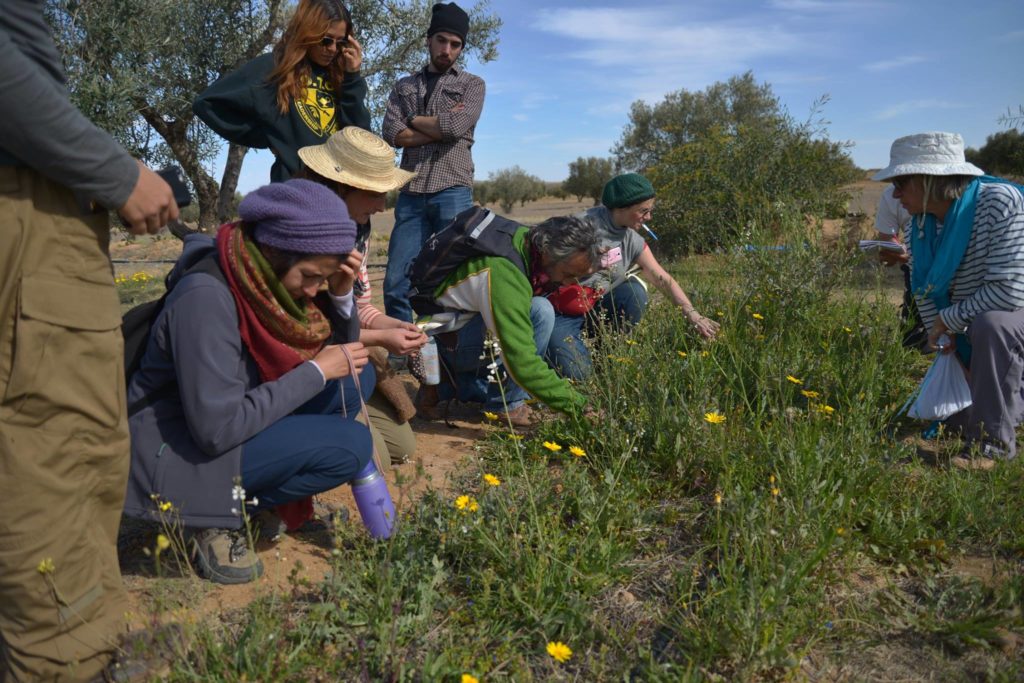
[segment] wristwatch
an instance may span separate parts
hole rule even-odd
[[[405,123],[406,123],[407,128],[414,129],[413,121],[416,117],[418,115],[414,113],[409,115],[406,119]]]

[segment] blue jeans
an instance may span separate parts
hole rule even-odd
[[[412,323],[415,319],[409,302],[410,284],[407,271],[410,264],[430,237],[447,225],[455,216],[473,205],[471,187],[457,186],[429,194],[400,193],[395,208],[395,224],[389,241],[387,267],[383,287],[383,295],[386,315]]]
[[[279,420],[246,442],[242,448],[242,483],[247,495],[258,497],[260,510],[332,489],[354,478],[372,457],[372,442],[369,430],[354,419],[360,412],[359,396],[351,376],[340,380],[330,380],[321,392],[291,414]],[[375,387],[375,373],[372,365],[366,365],[360,379],[365,401]]]
[[[443,343],[439,343],[439,351],[444,367],[442,371],[443,379],[455,379],[455,388],[443,380],[438,394],[443,401],[457,396],[459,400],[483,404],[485,410],[496,412],[517,409],[530,396],[527,392],[505,376],[501,386],[495,382],[488,382],[490,355],[484,348],[485,328],[482,316],[478,315],[455,333],[457,339],[455,348],[449,348]],[[549,301],[542,297],[532,297],[530,315],[537,354],[543,358],[551,338],[555,315]],[[445,372],[450,372],[454,377],[449,377]],[[504,386],[504,401],[501,391]]]
[[[628,331],[641,320],[648,303],[648,294],[639,282],[631,278],[603,296],[588,315],[574,316],[556,314],[546,358],[549,364],[562,376],[572,380],[581,381],[589,377],[592,372],[592,363],[590,352],[582,341],[583,335],[593,336],[599,328],[597,318],[602,316],[608,319],[610,325],[617,331]]]

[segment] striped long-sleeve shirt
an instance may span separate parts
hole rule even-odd
[[[935,303],[926,297],[915,296],[924,324],[931,329],[935,316],[939,315],[950,330],[963,331],[977,315],[989,311],[1014,311],[1024,308],[1024,197],[1016,187],[1008,184],[983,183],[979,189],[973,229],[965,254],[950,284],[950,306],[938,312]],[[905,233],[905,244],[910,245],[910,233]],[[913,229],[909,224],[905,231]]]
[[[354,288],[356,305],[361,328],[371,329],[373,321],[385,314],[371,303],[372,292],[367,265],[370,253],[369,246],[370,238],[368,235],[366,241],[362,248],[364,255]]]

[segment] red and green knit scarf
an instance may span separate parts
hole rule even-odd
[[[255,360],[263,381],[274,381],[303,362],[314,358],[331,335],[330,323],[318,307],[306,301],[296,302],[288,293],[255,243],[247,239],[238,222],[222,225],[217,236],[217,241],[220,263],[238,308],[241,339]]]

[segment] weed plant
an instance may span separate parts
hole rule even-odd
[[[772,225],[772,235],[786,248],[740,251],[682,264],[679,277],[701,310],[722,323],[721,339],[709,344],[698,339],[678,311],[658,302],[631,336],[606,334],[594,345],[595,376],[584,388],[604,412],[600,420],[552,419],[524,439],[499,426],[447,497],[430,491],[404,516],[390,541],[374,544],[356,524],[340,530],[332,575],[321,585],[253,605],[235,624],[199,633],[191,659],[181,663],[171,680],[270,680],[459,681],[464,674],[483,680],[784,680],[833,676],[1013,680],[1020,675],[1019,658],[1000,649],[1021,626],[1024,502],[1020,495],[1024,470],[1019,462],[1003,463],[989,473],[966,473],[922,462],[909,435],[922,429],[895,414],[927,361],[901,348],[897,311],[879,296],[846,294],[856,258],[848,248],[829,248],[794,215]],[[996,569],[985,582],[957,570],[965,556]],[[909,674],[892,662],[910,660],[918,667]]]

